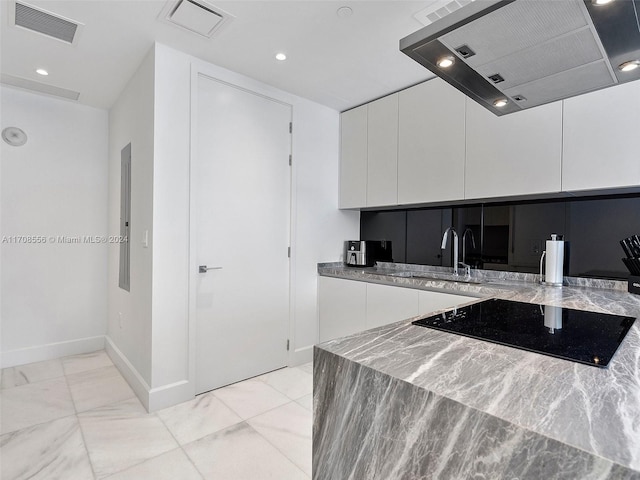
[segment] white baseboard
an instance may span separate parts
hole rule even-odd
[[[165,408],[193,399],[195,396],[195,385],[187,380],[184,380],[153,389],[149,392],[149,406],[148,411],[151,412]]]
[[[105,337],[101,334],[100,336],[90,337],[30,347],[2,352],[2,368],[4,368],[42,361],[54,359],[72,355],[88,353],[104,349],[105,343]]]
[[[109,356],[115,365],[134,391],[148,412],[151,412],[193,399],[195,395],[195,390],[193,384],[187,380],[184,380],[152,389],[123,353],[107,335],[105,338],[105,348]]]
[[[119,348],[115,344],[108,335],[105,338],[105,350],[115,365],[134,391],[146,409],[149,410],[149,395],[150,387],[137,370]]]
[[[307,363],[311,362],[313,358],[313,345],[311,345],[292,351],[289,356],[289,367],[298,366]]]

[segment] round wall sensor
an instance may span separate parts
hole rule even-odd
[[[343,18],[350,17],[353,13],[353,9],[347,6],[343,6],[343,7],[338,8],[336,12],[338,16],[339,17]]]
[[[4,141],[8,144],[12,146],[21,146],[25,144],[27,140],[27,136],[25,132],[19,128],[15,127],[6,127],[2,132],[2,137]]]

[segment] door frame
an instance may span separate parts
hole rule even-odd
[[[197,307],[196,294],[198,274],[197,269],[197,253],[196,216],[195,173],[193,167],[196,160],[195,146],[197,142],[197,124],[198,80],[200,76],[208,77],[212,80],[290,107],[291,111],[291,123],[294,118],[294,106],[283,98],[277,98],[277,92],[265,85],[258,83],[241,75],[228,71],[229,75],[221,75],[220,67],[210,66],[196,62],[192,62],[190,76],[190,139],[189,166],[189,282],[188,289],[189,295],[188,318],[188,377],[194,397],[196,392],[196,363]],[[288,336],[290,343],[290,347],[287,353],[287,365],[291,365],[292,360],[295,349],[295,321],[294,316],[295,308],[295,264],[294,260],[295,222],[295,171],[292,163],[290,167],[289,184],[289,229],[288,234],[291,253],[289,260],[288,313]],[[293,132],[290,137],[290,152],[293,157]],[[231,77],[232,81],[220,77]],[[251,84],[246,86],[242,84]]]

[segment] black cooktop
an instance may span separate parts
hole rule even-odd
[[[412,322],[416,325],[445,331],[556,357],[598,367],[606,367],[636,318],[557,307],[495,299],[491,299]]]

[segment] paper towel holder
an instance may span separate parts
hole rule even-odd
[[[557,287],[562,287],[564,278],[564,243],[562,235],[552,234],[551,239],[546,241],[546,249],[542,254],[540,260],[540,283],[546,285]],[[553,256],[547,255],[547,250],[552,247],[554,242],[558,242],[560,245],[556,247]],[[545,257],[547,261],[545,262]]]

